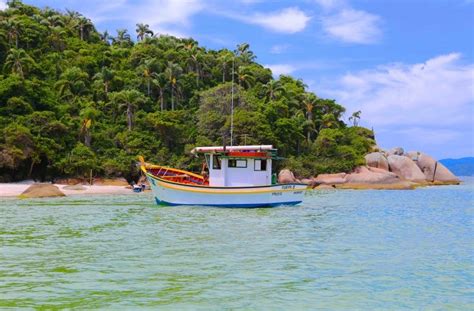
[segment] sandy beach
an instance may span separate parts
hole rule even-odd
[[[78,190],[64,189],[68,185],[60,184],[53,184],[56,186],[67,196],[74,195],[90,195],[123,194],[133,194],[134,192],[124,186],[92,185],[82,185],[86,190]],[[0,197],[13,197],[18,196],[28,188],[32,184],[22,183],[0,183]]]

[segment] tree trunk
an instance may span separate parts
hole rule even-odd
[[[171,107],[173,111],[174,109],[174,96],[173,98],[174,91],[172,86],[171,91]]]
[[[164,97],[163,90],[164,89],[160,88],[160,107],[162,112],[164,109]]]
[[[224,84],[225,80],[225,71],[226,67],[224,64],[223,69],[223,79],[222,81]]]
[[[31,178],[32,173],[35,162],[32,158],[31,160],[31,163],[28,175],[28,178]]]
[[[91,135],[89,131],[90,130],[86,130],[84,137],[84,142],[85,146],[89,147],[90,149],[91,145]]]
[[[127,105],[127,116],[128,130],[131,131],[132,129],[133,124],[132,123],[132,118],[133,118],[131,106],[129,105]]]
[[[151,88],[150,83],[150,79],[148,79],[147,84],[147,88],[148,96],[150,96],[151,92],[150,86]]]

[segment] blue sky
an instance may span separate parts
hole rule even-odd
[[[384,148],[401,146],[408,150],[421,150],[438,158],[474,156],[474,0],[352,0],[312,0],[290,1],[239,0],[229,1],[207,0],[119,0],[111,1],[89,0],[24,0],[24,2],[42,7],[47,6],[62,10],[66,8],[77,10],[93,20],[100,31],[107,30],[113,34],[117,28],[128,28],[134,35],[136,22],[148,23],[154,31],[185,37],[192,37],[208,48],[216,49],[225,48],[234,49],[237,43],[248,42],[262,64],[272,69],[276,77],[281,73],[300,78],[320,97],[335,99],[348,109],[346,119],[353,111],[362,110],[361,125],[375,129],[378,144]]]

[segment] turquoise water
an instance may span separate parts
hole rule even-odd
[[[414,191],[315,191],[305,197],[304,203],[298,206],[261,209],[229,209],[194,207],[156,207],[150,195],[69,197],[43,200],[22,200],[4,199],[0,201],[0,307],[103,309],[201,309],[205,310],[240,309],[302,310],[309,309],[474,309],[473,241],[474,184],[472,179],[463,185],[419,189]]]

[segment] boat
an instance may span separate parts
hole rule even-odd
[[[279,184],[276,180],[276,175],[272,173],[272,162],[278,158],[276,152],[272,145],[249,145],[247,146],[228,146],[196,147],[190,152],[195,155],[203,154],[205,161],[203,165],[204,173],[198,174],[183,170],[157,165],[145,164],[144,159],[140,158],[142,171],[148,180],[155,199],[158,205],[189,205],[231,207],[268,207],[282,205],[292,205],[301,203],[308,185],[299,183]]]

